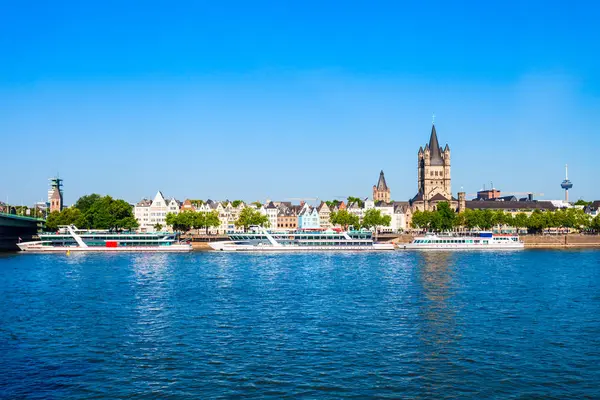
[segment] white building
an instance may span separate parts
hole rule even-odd
[[[171,213],[178,214],[180,210],[180,203],[174,199],[167,200],[159,190],[152,201],[144,199],[137,203],[134,208],[134,215],[140,225],[138,230],[142,232],[154,232],[157,224],[161,224],[161,230],[164,230],[168,229],[166,222],[166,214]]]
[[[279,209],[278,208],[271,200],[266,206],[265,208],[266,214],[268,218],[271,229],[273,229],[277,228],[277,217]]]

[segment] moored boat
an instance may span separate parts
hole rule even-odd
[[[81,230],[72,225],[59,227],[58,233],[39,233],[40,241],[21,242],[16,245],[24,252],[45,253],[86,252],[185,252],[193,250],[191,244],[179,242],[177,234],[166,232],[143,233],[129,232],[116,233],[105,230]]]
[[[272,252],[307,251],[375,251],[394,250],[394,245],[390,243],[374,243],[371,231],[356,231],[340,232],[332,230],[327,230],[284,232],[272,232],[260,227],[252,227],[249,232],[241,233],[228,233],[230,241],[213,242],[208,245],[213,249],[219,251]]]
[[[432,233],[415,237],[410,244],[398,244],[399,249],[414,250],[516,250],[524,248],[524,244],[517,235],[498,234],[494,234],[490,232],[481,232],[475,236],[439,235]]]

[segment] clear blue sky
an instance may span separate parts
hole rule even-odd
[[[406,200],[416,193],[417,149],[428,141],[433,111],[440,142],[452,148],[452,191],[474,192],[490,182],[502,190],[544,192],[546,200],[564,197],[559,185],[567,162],[574,185],[570,198],[599,199],[600,85],[600,34],[597,27],[600,5],[591,1],[414,2],[408,6],[395,1],[301,2],[168,1],[38,2],[3,2],[0,13],[0,200],[27,204],[46,198],[47,179],[58,172],[65,181],[65,201],[72,204],[80,195],[96,192],[135,201],[161,190],[168,197],[259,200],[299,197],[369,196],[382,168],[395,200]]]

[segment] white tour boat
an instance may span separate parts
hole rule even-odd
[[[394,250],[394,245],[390,243],[374,243],[371,231],[357,231],[339,232],[332,230],[328,230],[284,232],[272,232],[260,227],[252,227],[249,232],[241,233],[228,233],[230,241],[213,242],[208,244],[212,249],[220,251],[270,252],[305,251],[373,251]]]
[[[57,233],[39,233],[40,241],[22,242],[17,244],[21,251],[28,252],[43,253],[86,252],[184,252],[193,250],[191,244],[179,242],[177,234],[166,232],[142,233],[128,232],[116,233],[105,230],[81,230],[72,225],[68,226],[60,226]]]
[[[444,235],[428,234],[427,235],[415,237],[411,244],[398,244],[399,249],[414,250],[516,250],[524,248],[524,244],[517,235],[498,234],[494,234],[490,232],[481,232],[476,236],[462,236]]]

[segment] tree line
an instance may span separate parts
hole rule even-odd
[[[165,221],[167,225],[172,227],[174,231],[187,232],[192,229],[205,229],[207,234],[210,227],[219,227],[221,223],[218,211],[214,210],[210,212],[185,211],[177,214],[173,213],[167,213]],[[269,227],[269,222],[268,217],[252,207],[244,207],[235,223],[236,227],[242,227],[246,230],[251,226],[255,225]],[[162,227],[155,226],[159,231]]]
[[[391,223],[391,216],[381,214],[380,210],[374,209],[368,209],[365,213],[361,221],[358,216],[345,210],[340,210],[336,212],[332,212],[330,215],[330,224],[342,226],[346,231],[351,226],[356,229],[362,228],[369,229],[379,226],[389,226]]]
[[[488,210],[476,210],[468,209],[461,213],[455,213],[446,202],[440,202],[435,211],[417,211],[413,214],[411,224],[412,228],[424,229],[432,231],[446,231],[456,229],[473,229],[488,230],[497,226],[503,226],[526,229],[530,233],[539,233],[548,228],[570,228],[580,230],[589,230],[600,231],[600,216],[592,218],[582,210],[575,208],[561,209],[554,211],[547,211],[535,210],[529,215],[523,212],[513,215],[500,210],[496,211]]]
[[[133,214],[131,205],[124,200],[120,199],[114,199],[110,196],[102,196],[98,194],[89,194],[78,199],[74,206],[50,213],[46,220],[46,230],[55,230],[62,225],[74,225],[82,229],[100,229],[123,230],[132,230],[138,227],[139,225]]]

